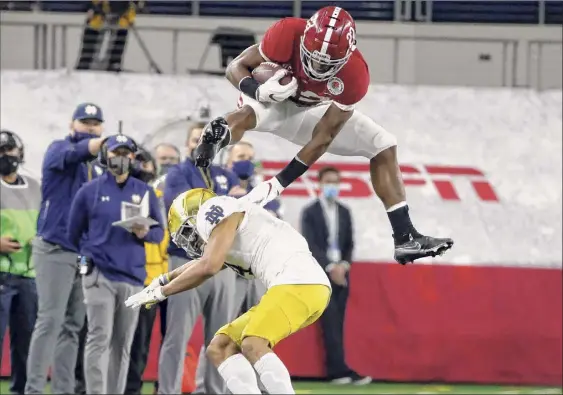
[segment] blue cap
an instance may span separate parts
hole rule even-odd
[[[72,120],[78,120],[93,119],[104,122],[102,109],[98,106],[92,103],[83,103],[78,105],[73,114]]]
[[[108,137],[106,142],[108,151],[113,151],[119,148],[127,148],[133,152],[137,151],[136,150],[136,145],[134,141],[130,138],[122,134],[114,135]]]

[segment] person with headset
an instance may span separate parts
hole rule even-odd
[[[156,163],[149,152],[139,145],[135,154],[135,159],[132,166],[131,176],[151,184],[155,177]],[[86,318],[79,335],[79,346],[75,372],[75,378],[76,384],[74,393],[78,395],[86,395],[86,386],[84,376],[84,351],[87,333],[87,320]],[[106,170],[106,166],[101,164],[99,158],[93,162],[93,177],[98,177],[104,174]],[[134,340],[131,350],[131,360],[133,361],[138,353]],[[140,313],[138,327],[143,321],[144,315]],[[147,310],[147,314],[151,314],[154,312]],[[128,376],[128,387],[129,385],[129,374]],[[134,363],[131,361],[130,366]]]
[[[31,336],[37,313],[37,294],[35,280],[35,271],[31,259],[31,242],[36,233],[38,212],[41,199],[40,184],[38,180],[19,174],[18,170],[24,159],[24,147],[20,138],[13,132],[6,130],[0,130],[0,366],[2,362],[2,346],[7,327],[10,326],[11,370],[11,379],[10,392],[23,395],[27,376],[26,362]]]
[[[70,210],[67,235],[70,242],[81,253],[80,263],[88,324],[84,360],[86,394],[124,394],[129,361],[129,355],[138,317],[138,311],[132,312],[125,308],[123,301],[142,288],[146,275],[144,242],[159,243],[164,235],[161,210],[153,189],[146,183],[132,176],[131,171],[137,147],[133,139],[121,134],[109,137],[102,145],[99,162],[108,169],[100,176],[82,186],[75,196]],[[129,230],[113,224],[121,219],[125,202],[130,208],[148,201],[148,216],[157,222],[150,227],[136,222]]]
[[[92,103],[82,103],[75,108],[70,125],[70,133],[66,138],[53,141],[46,150],[42,165],[41,202],[37,225],[37,237],[33,240],[32,259],[37,274],[38,310],[37,318],[33,332],[27,362],[27,371],[26,394],[42,394],[45,388],[49,367],[51,367],[51,389],[53,393],[75,393],[75,371],[79,340],[79,334],[84,322],[85,312],[81,282],[76,261],[78,250],[67,240],[66,231],[68,215],[72,200],[79,188],[93,176],[93,167],[91,163],[98,154],[103,140],[102,136],[104,116],[100,107]]]

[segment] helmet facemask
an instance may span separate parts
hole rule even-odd
[[[195,226],[195,216],[189,216],[186,220],[179,228],[177,232],[172,237],[172,241],[179,247],[185,250],[191,258],[199,258],[202,256],[205,244],[204,240],[199,235]]]
[[[304,36],[302,36],[300,46],[300,54],[304,72],[310,79],[317,81],[326,81],[333,77],[342,69],[349,59],[352,54],[353,50],[348,50],[347,54],[342,58],[338,59],[330,59],[330,55],[323,54],[316,50],[312,52],[307,49],[304,42]]]

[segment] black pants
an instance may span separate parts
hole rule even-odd
[[[27,376],[26,362],[29,350],[29,346],[36,318],[38,301],[36,287],[34,279],[5,273],[0,273],[0,366],[3,358],[2,351],[2,347],[5,333],[8,326],[10,327],[11,380],[10,391],[16,394],[23,394]]]
[[[86,388],[84,372],[84,352],[88,327],[87,317],[85,318],[83,326],[79,334],[79,344],[75,372],[75,394],[80,395],[86,395]]]
[[[127,379],[125,394],[140,394],[143,383],[142,378],[147,364],[150,346],[152,331],[157,312],[157,308],[154,307],[150,309],[141,308],[139,312],[139,318],[132,345],[130,355],[130,362]],[[162,336],[164,336],[166,328],[162,325],[166,320],[166,300],[158,305],[160,310]],[[155,382],[155,388],[158,389],[158,382]]]
[[[331,282],[332,290],[332,296],[327,308],[320,319],[323,335],[325,354],[325,363],[327,378],[332,379],[344,377],[348,376],[351,372],[345,361],[344,342],[344,332],[343,334],[346,306],[349,293],[349,288],[339,286]]]

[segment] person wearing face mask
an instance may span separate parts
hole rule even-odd
[[[352,222],[350,210],[338,201],[340,186],[340,171],[334,167],[328,166],[319,170],[318,175],[320,194],[319,198],[303,210],[301,218],[301,228],[303,236],[307,241],[312,254],[327,273],[332,287],[332,295],[328,306],[320,320],[323,334],[325,353],[325,365],[328,379],[335,384],[350,384],[363,385],[368,384],[373,380],[369,377],[360,375],[350,368],[345,362],[344,341],[344,325],[346,305],[349,293],[349,278],[348,274],[352,258],[354,243]]]
[[[158,172],[159,177],[166,175],[169,169],[180,162],[181,156],[179,149],[175,146],[171,144],[167,143],[161,143],[156,146],[154,150],[154,156],[157,164]]]
[[[81,283],[76,262],[78,251],[66,236],[67,219],[72,200],[79,188],[93,176],[93,167],[91,162],[96,158],[103,140],[102,135],[104,117],[100,107],[92,103],[81,103],[74,111],[70,125],[70,133],[66,138],[52,142],[46,150],[42,165],[41,202],[37,225],[37,237],[33,240],[32,259],[37,275],[36,281],[38,296],[38,314],[32,336],[27,363],[27,378],[25,394],[42,394],[46,384],[48,370],[51,366],[51,388],[53,393],[75,393],[75,370],[80,331],[84,323],[85,311]]]
[[[132,166],[131,175],[136,178],[149,184],[151,184],[156,180],[157,174],[157,165],[153,157],[150,152],[143,147],[139,146],[137,151],[135,154],[135,158]]]
[[[261,182],[261,176],[258,172],[256,167],[255,154],[254,148],[252,144],[246,141],[240,141],[231,146],[227,162],[227,168],[237,175],[240,181],[241,187],[245,189],[246,193],[251,191],[257,183]],[[275,199],[266,204],[264,208],[278,218],[281,219],[281,204],[279,199]]]
[[[255,153],[253,145],[246,141],[239,141],[230,148],[229,155],[227,162],[227,168],[231,169],[239,178],[242,187],[248,192],[252,189],[257,182],[260,182],[255,164]],[[243,301],[240,312],[240,314],[244,313],[257,304],[266,290],[260,282],[256,281],[247,281],[241,278],[237,277],[237,287],[241,289],[244,294]],[[275,199],[264,206],[266,210],[277,218],[281,219],[281,204],[279,199]]]
[[[152,187],[130,175],[137,148],[132,138],[120,134],[108,137],[101,148],[100,161],[108,169],[105,173],[81,187],[72,203],[69,216],[67,235],[73,246],[80,251],[81,258],[80,263],[88,325],[84,361],[86,394],[124,394],[129,364],[129,354],[138,318],[138,312],[127,311],[123,306],[124,300],[141,289],[147,275],[144,243],[160,243],[164,236],[164,225],[160,206]],[[122,203],[137,204],[148,197],[149,217],[159,223],[150,227],[139,224],[133,225],[131,232],[112,223],[122,220]]]
[[[138,321],[131,349],[125,394],[140,394],[143,383],[142,377],[147,364],[153,327],[157,314],[160,309],[161,325],[161,333],[164,337],[165,330],[166,302],[149,309],[140,309]],[[167,218],[162,197],[162,192],[158,187],[160,183],[156,177],[165,175],[166,167],[179,162],[179,153],[174,146],[161,144],[155,148],[154,155],[142,148],[137,151],[136,156],[139,172],[134,175],[152,186],[161,206],[163,218]],[[163,240],[159,243],[145,243],[146,265],[147,274],[144,285],[149,285],[153,279],[168,271],[168,255],[167,250],[169,243],[169,233],[165,230]],[[155,388],[158,389],[158,383],[155,381]]]
[[[11,380],[10,391],[15,394],[23,394],[26,380],[26,360],[37,311],[37,294],[35,280],[35,271],[31,259],[31,242],[36,233],[37,216],[41,198],[39,182],[33,178],[19,174],[18,170],[24,159],[24,147],[20,138],[13,132],[6,130],[0,130],[0,345],[2,345],[7,328],[10,327],[11,369]],[[0,347],[0,364],[3,357]]]
[[[158,394],[181,393],[186,347],[197,319],[202,313],[204,318],[204,344],[208,345],[217,330],[235,317],[243,300],[237,300],[236,274],[231,271],[224,271],[195,290],[172,296],[167,302],[166,331],[161,347],[158,374]],[[202,132],[205,122],[195,122],[189,130],[186,143],[186,160],[170,168],[163,183],[164,199],[167,213],[175,198],[184,192],[197,188],[206,188],[212,190],[218,195],[243,196],[247,191],[240,186],[238,177],[228,169],[213,165],[205,169],[196,167],[191,156]],[[197,372],[195,393],[208,393],[221,394],[226,392],[227,388],[216,368],[211,364],[202,364]],[[168,249],[170,271],[180,266],[189,258],[184,250],[171,242]]]

